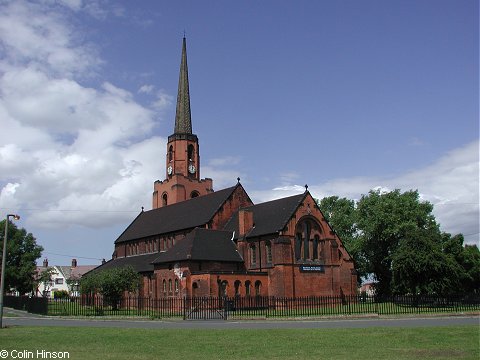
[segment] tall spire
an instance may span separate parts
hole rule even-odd
[[[174,134],[192,134],[191,114],[190,107],[189,82],[188,79],[187,54],[186,53],[186,39],[184,35],[183,40],[181,62],[178,89],[176,109],[175,126]]]

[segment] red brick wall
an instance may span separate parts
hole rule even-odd
[[[242,186],[238,186],[234,191],[230,197],[221,208],[215,215],[212,221],[211,228],[214,229],[222,229],[226,223],[233,215],[237,211],[241,208],[253,205],[247,194]]]

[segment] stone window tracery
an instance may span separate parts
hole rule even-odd
[[[321,227],[314,218],[308,217],[299,221],[296,227],[294,251],[295,253],[295,259],[297,262],[306,261],[315,261],[320,259],[321,246],[319,246],[321,242],[322,232]]]

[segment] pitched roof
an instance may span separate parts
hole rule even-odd
[[[171,248],[168,251],[160,253],[157,258],[153,262],[153,264],[165,263],[186,260],[217,261],[222,262],[244,262],[232,240],[232,232],[228,231],[212,230],[200,228],[196,228],[183,239],[179,241]]]
[[[280,231],[284,228],[299,206],[306,196],[306,192],[304,193],[259,204],[244,208],[241,210],[249,210],[253,212],[253,217],[254,227],[247,235],[247,237],[253,237],[270,234]],[[235,236],[238,237],[238,212],[236,212],[227,223],[224,227],[224,230],[235,231]]]
[[[232,187],[167,206],[140,213],[134,220],[117,239],[114,243],[119,243],[131,240],[193,228],[207,224],[211,220],[218,210],[240,184],[235,185],[237,186]]]
[[[137,255],[119,258],[114,259],[110,260],[92,270],[95,272],[101,270],[105,270],[113,268],[119,268],[128,266],[132,266],[135,271],[140,272],[148,272],[153,271],[154,267],[151,263],[154,259],[158,257],[158,253],[151,253],[147,254]]]

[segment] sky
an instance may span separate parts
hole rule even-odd
[[[467,244],[479,243],[479,1],[469,0],[210,1],[0,0],[0,214],[18,213],[22,219],[16,223],[34,235],[44,250],[41,260],[48,257],[50,264],[65,265],[77,257],[79,265],[99,264],[102,258],[111,259],[115,240],[143,208],[150,210],[154,180],[165,178],[166,139],[173,131],[182,39],[186,34],[193,131],[200,138],[201,176],[213,178],[215,190],[235,185],[238,177],[255,204],[303,192],[305,183],[314,197],[336,196],[359,199],[371,189],[408,191],[418,189],[421,199],[432,203],[443,232],[463,233]]]

